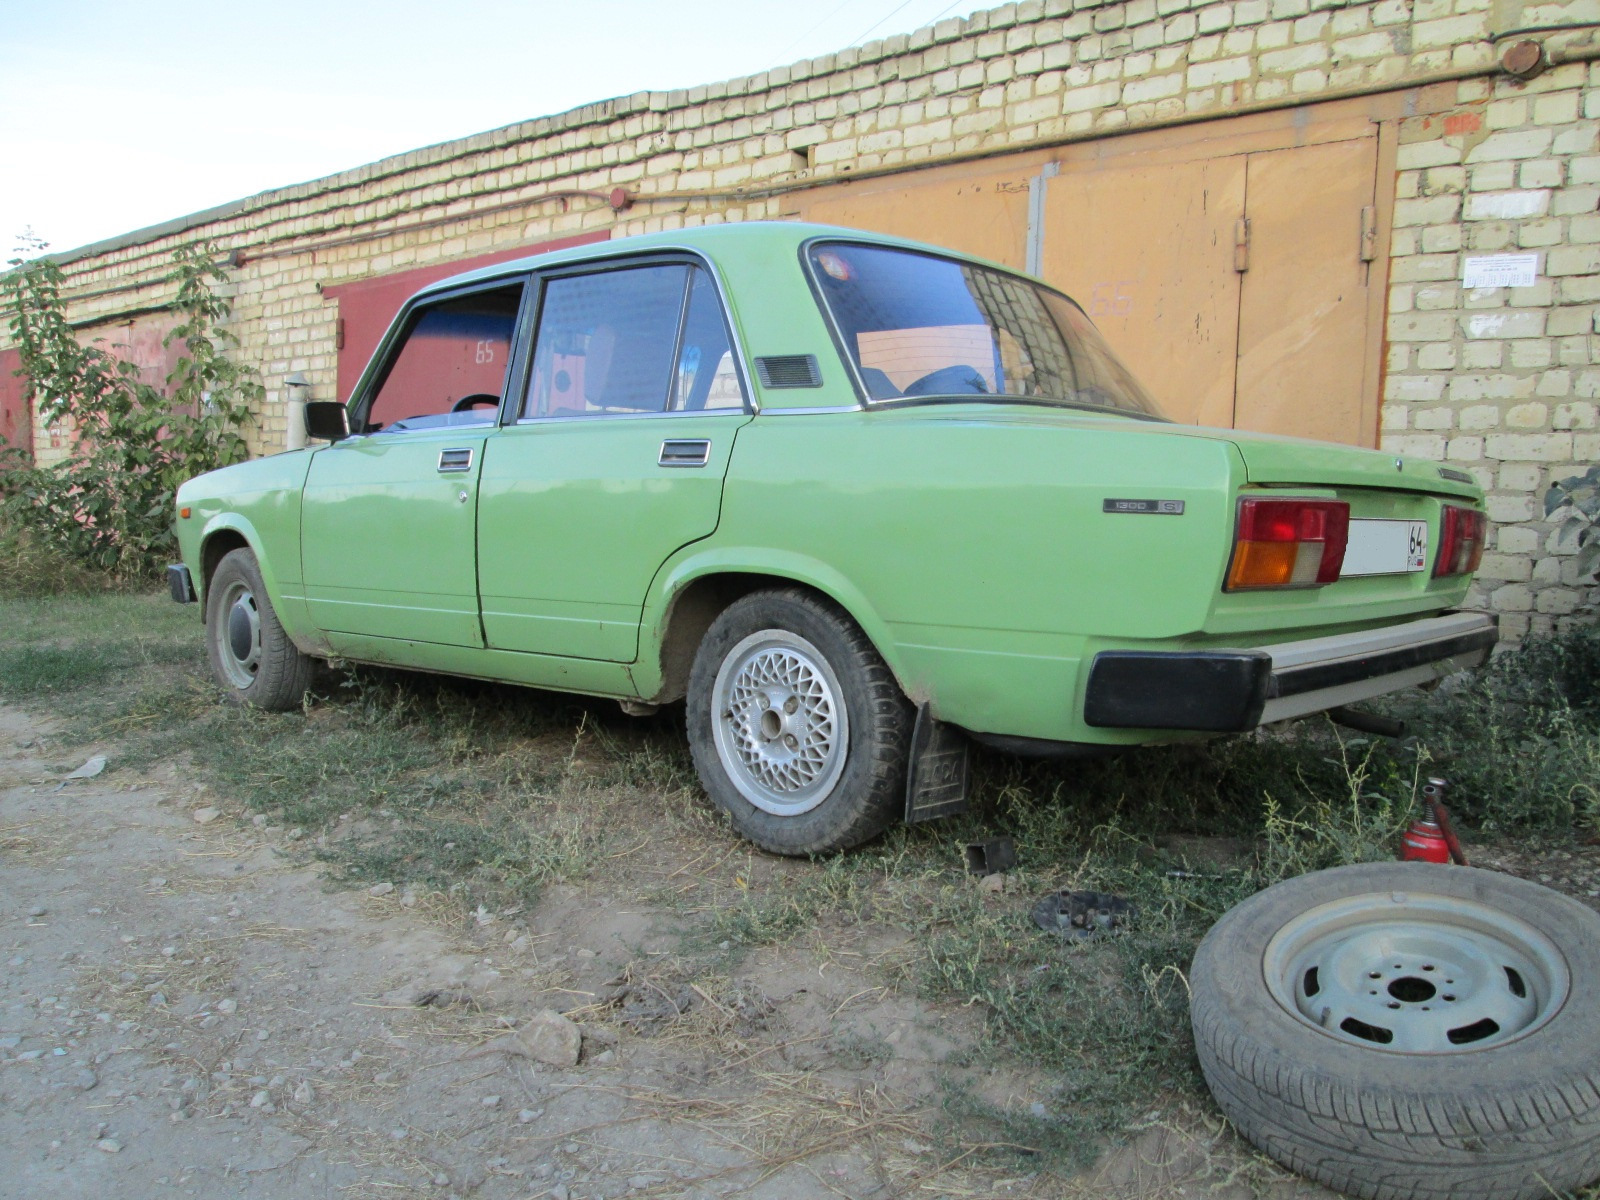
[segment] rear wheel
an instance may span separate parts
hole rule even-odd
[[[211,577],[206,594],[206,640],[212,672],[230,701],[276,711],[299,708],[311,682],[314,662],[294,645],[280,625],[264,586],[255,557],[248,549],[237,549],[224,556]]]
[[[697,653],[688,687],[688,734],[698,773],[714,803],[727,812],[739,833],[767,850],[788,855],[829,852],[857,845],[877,835],[902,811],[912,711],[885,664],[864,634],[835,606],[807,592],[792,590],[757,592],[734,603],[711,625]]]

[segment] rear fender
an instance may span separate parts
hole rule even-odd
[[[838,604],[866,634],[904,688],[904,676],[895,644],[884,621],[862,593],[836,570],[818,559],[766,547],[722,546],[711,548],[699,545],[690,547],[666,563],[656,577],[646,600],[641,627],[641,653],[633,671],[640,696],[658,695],[663,685],[662,652],[674,601],[694,582],[717,574],[770,576],[773,586],[801,585],[818,591]]]

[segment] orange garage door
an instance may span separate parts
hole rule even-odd
[[[1386,274],[1376,249],[1387,244],[1387,219],[1393,188],[1393,132],[1405,100],[1399,95],[1221,120],[819,188],[796,196],[793,216],[919,238],[1034,271],[1078,300],[1175,419],[1369,445],[1376,443]]]

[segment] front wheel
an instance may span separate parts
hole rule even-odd
[[[237,548],[223,557],[208,583],[206,598],[206,642],[212,671],[230,701],[273,711],[288,711],[300,706],[312,680],[313,660],[301,652],[287,636],[274,612],[253,553]]]
[[[877,835],[902,811],[912,712],[888,668],[861,630],[832,604],[806,592],[794,589],[753,593],[730,605],[709,628],[696,655],[688,686],[688,734],[697,771],[713,802],[728,813],[737,831],[766,850],[791,856],[851,848]]]

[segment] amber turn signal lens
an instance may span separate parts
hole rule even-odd
[[[191,515],[191,508],[187,507],[183,507],[179,509],[178,515],[181,519],[188,519]]]
[[[1289,586],[1293,583],[1301,549],[1298,542],[1238,542],[1228,582],[1229,589]]]

